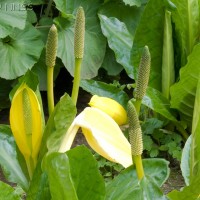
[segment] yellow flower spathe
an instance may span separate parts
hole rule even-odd
[[[95,151],[107,159],[113,162],[119,163],[125,167],[129,167],[132,163],[131,148],[130,144],[124,135],[116,122],[108,115],[102,111],[96,108],[86,107],[75,119],[68,130],[62,143],[59,152],[65,152],[70,149],[75,136],[80,126],[82,129],[82,131],[87,141],[91,147]]]
[[[106,113],[114,119],[118,125],[122,125],[126,123],[127,121],[127,114],[125,109],[116,101],[110,98],[104,97],[100,97],[96,95],[94,95],[91,99],[89,103],[90,106],[96,108],[97,108],[101,110]]]
[[[21,152],[24,156],[25,158],[32,157],[33,159],[37,159],[37,157],[39,150],[42,138],[42,121],[40,105],[38,101],[37,97],[33,90],[29,88],[26,84],[22,84],[18,89],[15,94],[12,101],[11,105],[10,114],[10,121],[11,129],[18,147]]]

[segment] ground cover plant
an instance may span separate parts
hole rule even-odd
[[[16,183],[18,187],[11,187],[4,182],[0,182],[1,198],[20,199],[24,196],[28,199],[159,199],[198,199],[200,194],[198,187],[200,179],[199,168],[199,86],[199,15],[200,5],[198,0],[170,0],[148,0],[115,1],[85,0],[66,1],[60,0],[50,1],[46,5],[42,0],[34,1],[26,1],[20,0],[15,3],[5,0],[1,4],[1,16],[8,19],[0,22],[1,53],[0,80],[0,109],[11,106],[10,111],[10,125],[0,125],[0,139],[1,145],[0,164],[8,181]],[[125,168],[106,184],[98,169],[98,164],[88,147],[82,146],[71,149],[74,138],[80,127],[89,145],[100,155],[111,161],[118,163]],[[169,161],[157,158],[145,159],[141,157],[152,157],[163,156],[163,152],[181,161],[181,168],[186,185],[181,191],[174,190],[168,194],[164,195],[160,188],[169,176]],[[61,66],[65,67],[74,78],[71,96],[65,93],[55,106],[53,83]],[[116,82],[110,83],[94,80],[98,73],[99,68],[104,68],[110,76],[118,76],[123,69],[132,81],[124,85]],[[76,106],[78,98],[79,86],[93,95],[88,107],[77,115]],[[47,90],[49,118],[45,123],[40,90]],[[128,123],[123,133],[120,126]]]

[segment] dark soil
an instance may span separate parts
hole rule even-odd
[[[167,194],[171,191],[174,190],[179,190],[183,187],[185,186],[184,180],[183,178],[179,167],[173,167],[175,168],[171,168],[170,175],[168,179],[164,184],[162,187],[162,189],[166,195]]]

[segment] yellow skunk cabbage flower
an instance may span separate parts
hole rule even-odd
[[[40,106],[36,95],[33,90],[29,88],[26,84],[22,84],[18,89],[15,94],[12,101],[11,105],[10,114],[10,121],[11,129],[18,147],[21,152],[25,158],[26,162],[30,164],[31,161],[33,165],[36,165],[37,157],[40,147],[42,136],[42,120]],[[32,161],[29,160],[32,159]]]
[[[119,163],[125,167],[132,165],[131,146],[119,127],[115,121],[108,115],[102,111],[96,108],[87,107],[77,116],[71,125],[67,132],[59,150],[59,152],[65,152],[71,148],[72,143],[80,126],[82,129],[82,131],[88,143],[94,151],[101,155],[107,159],[113,162]]]
[[[90,106],[96,108],[100,109],[101,110],[106,113],[114,119],[118,125],[122,125],[126,123],[127,121],[127,114],[125,109],[116,101],[112,99],[105,97],[100,97],[96,95],[94,95],[91,99],[89,103]]]

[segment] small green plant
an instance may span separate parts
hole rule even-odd
[[[167,130],[164,126],[164,122],[155,118],[147,118],[143,123],[142,121],[143,138],[145,154],[145,156],[149,157],[164,157],[170,160],[169,155],[173,158],[178,160],[179,162],[181,159],[183,141],[182,137],[178,134],[172,131]]]
[[[113,180],[124,168],[123,166],[122,168],[122,165],[115,163],[111,162],[108,160],[107,160],[100,155],[96,153],[94,155],[95,158],[98,162],[98,167],[100,171],[100,172],[104,178],[104,179],[106,183],[107,184]]]

